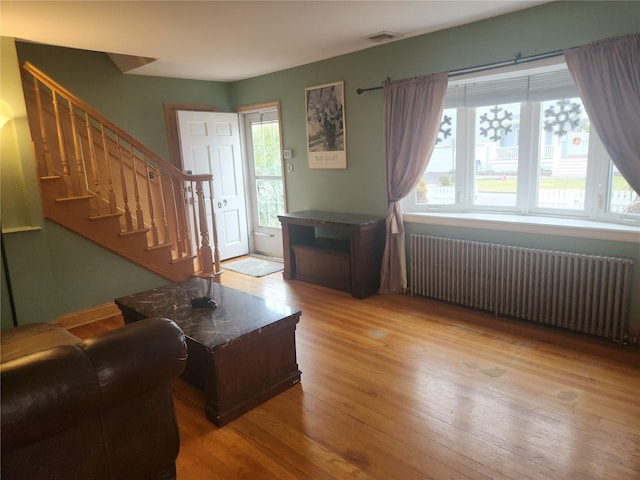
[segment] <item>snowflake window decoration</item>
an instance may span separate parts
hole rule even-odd
[[[452,123],[451,122],[452,118],[444,114],[442,121],[440,125],[440,129],[438,133],[436,144],[440,143],[450,136],[451,136],[451,127]]]
[[[580,104],[563,99],[556,102],[556,105],[552,105],[544,111],[545,118],[544,127],[546,131],[561,137],[565,135],[570,131],[579,126],[582,112]]]
[[[480,134],[485,137],[487,137],[491,140],[497,142],[501,140],[503,136],[512,131],[512,112],[509,112],[501,107],[495,106],[489,110],[493,117],[491,119],[487,113],[484,113],[480,118]]]

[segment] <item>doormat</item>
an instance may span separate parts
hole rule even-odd
[[[228,270],[243,274],[249,275],[255,277],[260,277],[284,270],[283,264],[281,263],[255,258],[247,258],[222,265],[222,268]]]

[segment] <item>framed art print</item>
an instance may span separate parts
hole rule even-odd
[[[326,169],[347,169],[346,154],[346,142],[344,96],[344,81],[328,84],[305,88],[307,146],[309,163],[309,168]]]

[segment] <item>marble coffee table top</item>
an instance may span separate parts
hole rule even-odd
[[[221,348],[246,335],[259,333],[279,321],[292,316],[299,316],[301,312],[295,307],[287,305],[282,302],[259,297],[212,282],[211,296],[217,304],[217,308],[192,308],[190,299],[205,296],[209,293],[209,279],[192,278],[184,282],[172,284],[116,299],[115,303],[121,308],[126,308],[146,317],[161,317],[171,319],[181,327],[187,337],[210,349]]]

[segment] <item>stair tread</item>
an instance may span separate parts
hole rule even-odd
[[[122,212],[116,212],[118,213],[113,213],[101,215],[96,215],[92,216],[89,218],[91,221],[118,217],[122,216]]]
[[[82,196],[75,196],[63,198],[58,198],[57,197],[56,202],[66,202],[84,200],[93,198],[93,195],[84,195]]]
[[[140,234],[145,234],[151,230],[149,228],[145,228],[143,229],[137,229],[125,232],[121,232],[120,231],[119,236],[124,236]]]
[[[193,259],[197,258],[197,255],[190,255],[183,257],[174,259],[170,262],[173,264],[176,264],[181,262],[190,261],[195,260]]]
[[[149,251],[161,249],[166,248],[171,248],[173,244],[169,243],[162,243],[164,244],[152,245],[147,247],[146,250]]]

